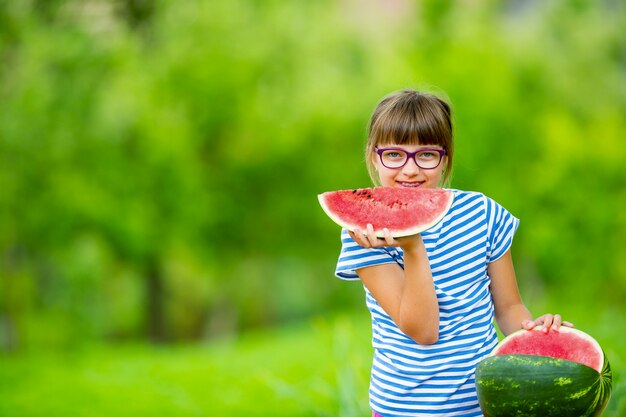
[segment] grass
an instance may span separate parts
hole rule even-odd
[[[298,326],[247,335],[237,340],[224,341],[204,346],[183,346],[163,348],[144,346],[97,347],[78,352],[51,355],[5,356],[0,358],[0,416],[36,417],[73,416],[209,416],[361,416],[367,414],[367,383],[371,351],[367,348],[369,341],[365,322],[353,323],[346,316],[331,320],[319,318]]]
[[[103,416],[236,416],[298,416],[345,417],[368,416],[367,389],[371,351],[366,313],[360,312],[331,318],[319,317],[295,326],[246,335],[238,339],[203,345],[157,348],[143,345],[108,347],[99,346],[75,352],[0,356],[0,416],[35,417],[75,416],[80,417]],[[625,325],[601,318],[589,318],[589,323],[581,319],[577,326],[594,335],[605,348],[614,369],[614,392],[604,417],[620,417],[626,414],[626,385],[622,377],[626,368],[623,356],[626,330]],[[605,312],[608,318],[613,312]]]

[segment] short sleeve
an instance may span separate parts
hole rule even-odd
[[[403,265],[402,259],[398,249],[393,247],[385,248],[364,248],[356,243],[344,228],[341,234],[341,238],[342,246],[335,272],[336,276],[342,279],[349,280],[355,280],[359,279],[356,270],[362,268],[381,264],[396,263]]]
[[[515,233],[519,225],[520,221],[498,203],[486,196],[486,207],[488,227],[487,256],[487,262],[490,263],[495,261],[505,254],[507,250],[511,247]]]

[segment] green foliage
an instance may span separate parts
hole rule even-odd
[[[584,298],[580,309],[570,311],[570,321],[583,320],[587,309],[611,309],[626,297],[626,264],[619,254],[626,252],[625,181],[623,170],[626,154],[620,138],[626,126],[624,7],[614,2],[447,2],[269,1],[63,1],[0,2],[0,336],[1,348],[30,350],[72,348],[91,342],[148,339],[156,341],[195,340],[236,334],[244,330],[300,319],[324,311],[362,304],[360,289],[332,279],[339,230],[320,211],[315,197],[320,191],[369,185],[362,154],[367,119],[375,104],[385,93],[408,86],[446,92],[454,107],[457,139],[454,187],[479,190],[495,198],[523,220],[513,250],[524,297],[551,311],[564,311],[570,300]]]

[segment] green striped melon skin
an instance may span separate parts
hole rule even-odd
[[[476,371],[476,385],[480,405],[485,417],[591,417],[600,416],[610,397],[612,377],[609,363],[605,356],[603,369],[601,373],[585,365],[568,360],[534,355],[510,354],[488,357],[479,364]]]

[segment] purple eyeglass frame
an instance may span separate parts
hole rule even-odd
[[[404,167],[408,162],[412,158],[416,164],[420,169],[428,170],[437,168],[440,165],[443,158],[446,154],[445,149],[429,148],[421,148],[414,152],[410,152],[402,148],[396,147],[381,148],[375,147],[374,150],[379,156],[381,162],[386,168],[391,169],[399,169]],[[388,167],[383,161],[382,154],[386,151],[395,151],[405,152],[406,156],[405,162],[399,167]],[[438,153],[440,157],[438,164],[434,167],[430,168],[426,168],[421,166],[420,165],[415,157],[418,153],[424,152],[425,151],[430,151]]]

